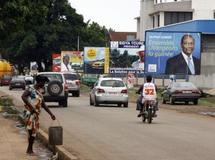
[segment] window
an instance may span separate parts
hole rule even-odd
[[[164,17],[164,25],[167,25],[177,23],[186,21],[191,20],[192,20],[192,12],[165,12]]]
[[[157,25],[159,28],[160,24],[160,15],[157,15]]]

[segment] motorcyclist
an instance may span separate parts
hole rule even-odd
[[[152,77],[151,75],[147,75],[146,79],[146,83],[144,83],[144,84],[140,86],[139,90],[136,92],[139,94],[141,94],[137,100],[137,110],[140,110],[139,115],[138,113],[137,117],[141,117],[141,116],[144,112],[145,110],[146,100],[151,100],[155,101],[155,104],[153,116],[155,117],[157,116],[156,114],[156,110],[158,110],[157,92],[157,87],[152,81]]]

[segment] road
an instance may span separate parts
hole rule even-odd
[[[157,117],[152,124],[144,124],[136,117],[137,113],[134,104],[129,104],[129,108],[109,107],[106,106],[98,107],[89,106],[89,101],[88,97],[85,96],[81,97],[69,97],[69,108],[58,108],[56,104],[51,104],[51,109],[54,113],[59,121],[52,122],[47,113],[43,110],[41,117],[41,128],[47,131],[48,126],[62,124],[64,131],[64,147],[69,151],[77,155],[80,159],[85,160],[159,160],[215,160],[215,118],[192,114],[186,114],[177,112],[172,110],[162,109],[162,105]],[[16,99],[16,103],[20,105],[20,95],[22,91],[8,91],[8,87],[1,87],[0,90],[6,92],[11,95]]]

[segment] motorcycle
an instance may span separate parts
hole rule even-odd
[[[143,103],[145,103],[145,109],[142,114],[141,117],[142,115],[142,122],[145,122],[147,120],[148,123],[152,123],[152,121],[154,117],[157,117],[156,112],[157,109],[156,108],[157,102],[153,100],[147,100]]]

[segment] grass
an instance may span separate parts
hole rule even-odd
[[[10,114],[16,114],[19,112],[15,109],[16,108],[12,106],[14,106],[13,103],[12,99],[11,99],[7,97],[1,97],[0,100],[0,106],[2,106],[2,111],[6,112]]]
[[[214,96],[212,97],[208,97],[200,98],[199,101],[199,105],[211,107],[215,107],[215,97]]]

